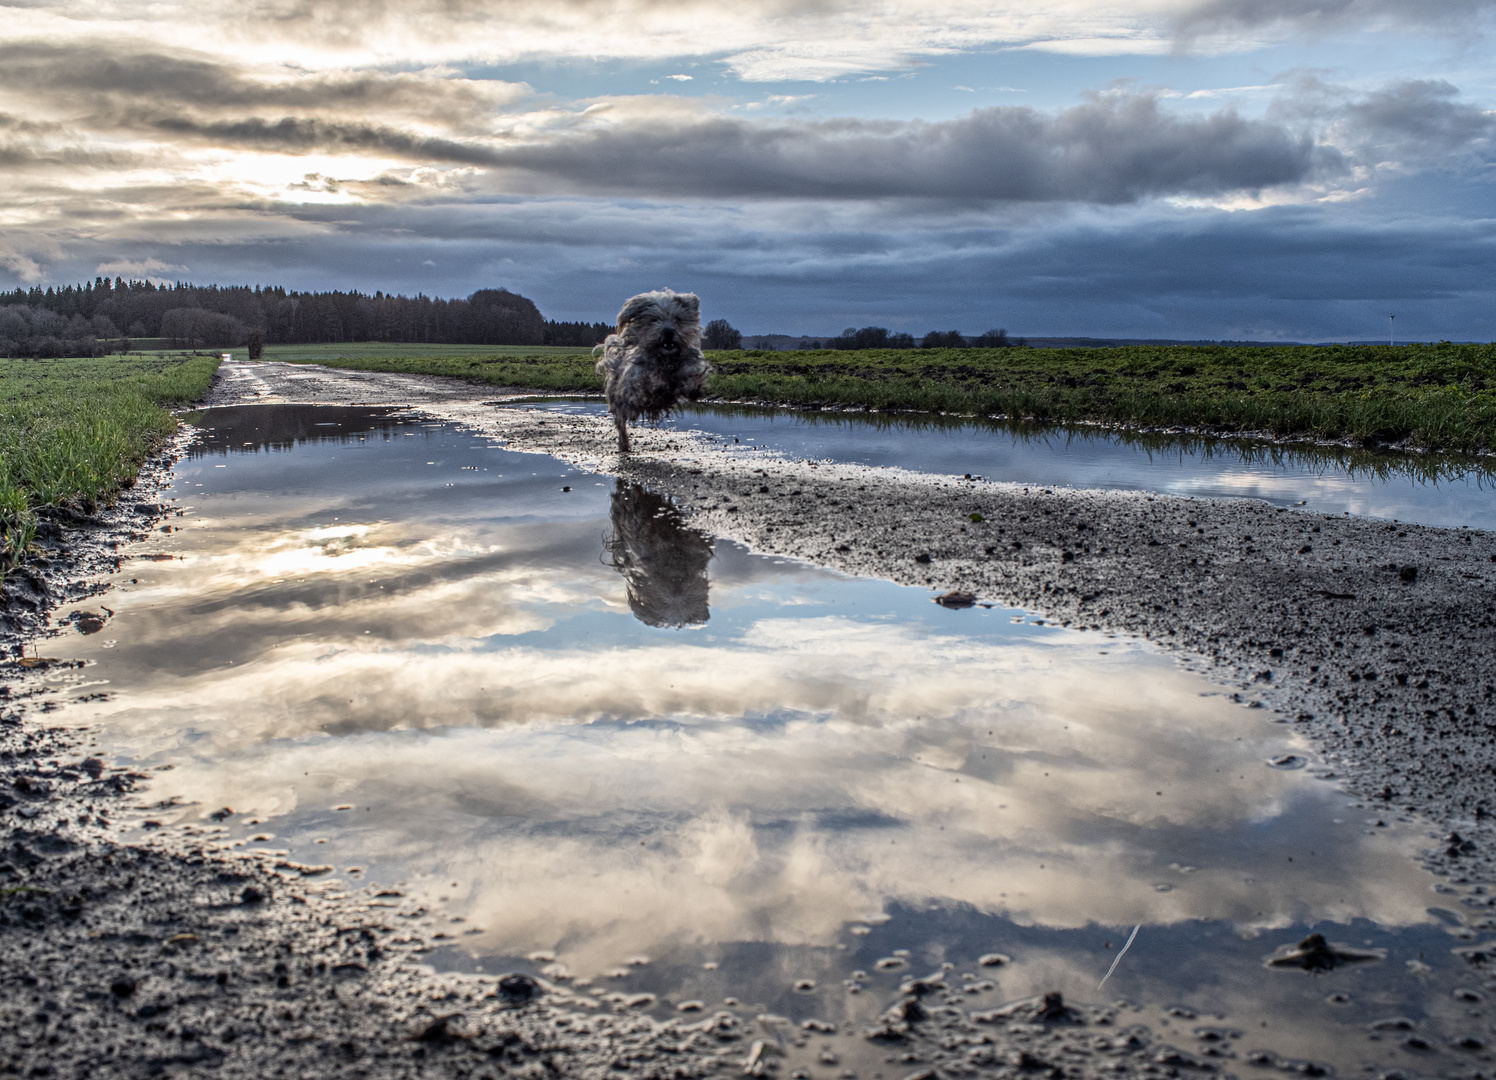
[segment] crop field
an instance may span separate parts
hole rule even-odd
[[[1261,432],[1278,438],[1351,440],[1360,444],[1470,453],[1496,450],[1496,345],[1443,344],[1402,346],[1240,347],[1152,346],[1094,349],[961,349],[711,353],[714,399],[795,405],[992,416],[1043,423],[1091,422],[1136,427],[1185,428],[1208,433]],[[493,384],[549,391],[596,393],[602,388],[589,355],[579,351],[475,348],[462,354],[449,346],[414,355],[404,346],[380,346],[368,355],[304,358],[338,367],[452,376]]]
[[[22,556],[35,533],[35,509],[49,505],[70,504],[91,510],[133,483],[143,459],[175,431],[178,422],[164,407],[193,401],[205,394],[220,361],[214,357],[127,356],[84,359],[0,360],[0,576]]]

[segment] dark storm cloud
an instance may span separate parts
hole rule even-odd
[[[1468,30],[1472,20],[1496,11],[1496,0],[1356,0],[1204,0],[1184,12],[1177,20],[1177,28],[1185,38],[1211,31],[1263,27],[1283,24],[1308,29],[1328,29],[1339,26],[1394,21],[1420,28],[1462,27]]]
[[[252,118],[218,121],[205,121],[182,115],[165,115],[141,109],[132,119],[136,125],[176,136],[189,136],[215,145],[299,153],[351,151],[369,152],[421,162],[494,165],[501,163],[501,156],[490,146],[451,139],[423,136],[390,127],[299,117],[287,117],[275,120]]]
[[[281,73],[275,78],[260,77],[213,58],[118,50],[106,43],[81,43],[64,47],[32,42],[0,46],[0,87],[25,93],[48,105],[89,113],[106,122],[112,118],[127,126],[136,113],[176,106],[211,115],[224,112],[394,113],[399,116],[435,120],[453,130],[486,123],[497,104],[528,94],[528,88],[515,84],[408,73],[369,72]]]
[[[1298,182],[1339,167],[1338,155],[1281,126],[1224,111],[1205,117],[1169,115],[1148,94],[1103,95],[1053,115],[1022,107],[988,107],[951,121],[902,123],[843,120],[793,125],[754,123],[728,118],[683,122],[655,121],[598,128],[549,143],[503,151],[496,161],[564,182],[573,190],[708,196],[855,199],[912,197],[958,200],[1128,202],[1151,196],[1253,189]]]
[[[139,163],[139,156],[128,152],[90,148],[66,125],[55,122],[40,122],[0,112],[0,167],[10,171],[27,168],[65,167],[71,169],[91,168],[100,169],[116,169]]]
[[[131,250],[189,268],[194,278],[464,295],[476,288],[503,285],[534,297],[548,317],[605,319],[625,295],[662,285],[698,290],[711,310],[749,332],[835,333],[847,325],[884,325],[916,331],[956,326],[973,333],[1001,324],[1014,333],[1194,337],[1272,337],[1307,340],[1373,336],[1392,309],[1412,336],[1490,339],[1496,330],[1488,299],[1496,287],[1496,226],[1473,225],[1457,212],[1431,219],[1406,209],[1384,222],[1387,206],[1284,207],[1247,215],[1204,210],[1183,218],[1140,206],[1103,217],[1089,212],[1005,225],[977,212],[943,224],[869,212],[832,217],[810,232],[791,211],[743,216],[720,210],[659,225],[662,207],[583,200],[508,202],[502,206],[306,207],[297,212],[307,234],[266,243],[222,237],[177,243],[138,241]],[[114,253],[94,242],[79,264],[81,278]],[[1431,194],[1421,187],[1406,194],[1411,203]]]
[[[514,146],[411,134],[393,127],[301,118],[202,121],[185,115],[136,117],[155,129],[218,144],[297,151],[362,150],[422,161],[480,165],[530,176],[538,189],[576,192],[668,196],[831,199],[928,198],[949,200],[1125,203],[1156,195],[1214,193],[1295,183],[1340,169],[1338,154],[1280,125],[1243,118],[1228,110],[1207,117],[1169,116],[1150,95],[1102,96],[1054,115],[1017,107],[980,109],[964,117],[940,123],[840,121],[790,125],[754,123],[733,118],[629,119]]]
[[[1400,153],[1430,153],[1444,156],[1469,151],[1490,153],[1496,131],[1496,114],[1474,105],[1453,100],[1460,91],[1443,80],[1413,80],[1394,84],[1350,105],[1345,112],[1346,121],[1372,149],[1385,147]]]

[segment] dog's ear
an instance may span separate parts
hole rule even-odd
[[[676,294],[675,299],[687,307],[694,313],[699,313],[700,301],[699,297],[693,293],[684,293],[682,294]]]
[[[617,326],[620,331],[628,324],[650,307],[656,304],[656,295],[647,293],[636,295],[625,302],[617,317]]]

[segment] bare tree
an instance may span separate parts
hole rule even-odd
[[[742,335],[724,319],[716,319],[708,323],[704,329],[702,343],[707,350],[739,350],[742,346]]]

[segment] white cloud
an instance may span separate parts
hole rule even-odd
[[[75,41],[83,36],[174,51],[214,49],[243,63],[287,64],[311,71],[472,63],[497,64],[557,57],[625,57],[635,61],[722,56],[733,73],[752,81],[819,80],[906,67],[917,58],[1002,45],[1089,56],[1154,54],[1178,47],[1183,32],[1191,49],[1217,51],[1251,48],[1302,25],[1422,26],[1477,17],[1491,6],[1486,0],[1463,0],[1430,17],[1427,6],[1406,0],[1281,0],[1275,3],[1180,0],[1053,0],[1041,8],[1013,1],[939,0],[917,5],[875,0],[841,5],[762,0],[728,5],[704,0],[647,1],[622,7],[593,0],[512,0],[500,6],[481,0],[414,0],[396,5],[333,0],[261,0],[254,2],[163,0],[149,5],[41,0],[5,10],[10,40]]]
[[[0,246],[0,266],[7,270],[24,284],[34,284],[44,279],[45,272],[40,263],[30,256],[7,246]]]
[[[158,282],[177,279],[172,275],[185,275],[189,273],[188,266],[167,262],[154,258],[118,258],[99,263],[95,271],[97,275],[123,277],[133,279],[140,279]]]
[[[1262,84],[1220,88],[1199,89],[1183,95],[1184,100],[1217,98],[1219,97],[1274,92],[1282,89],[1281,84]]]

